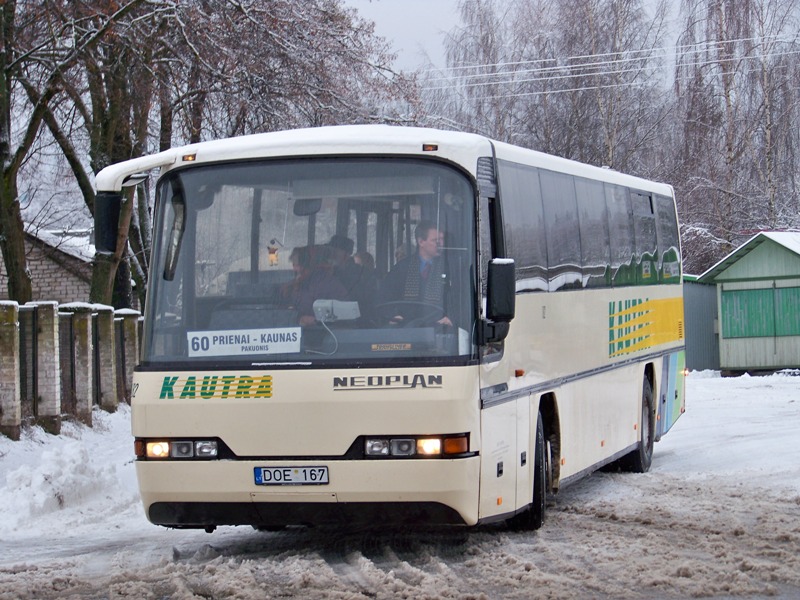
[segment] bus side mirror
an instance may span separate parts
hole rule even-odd
[[[496,259],[491,260],[488,266],[487,299],[487,318],[494,322],[509,322],[515,317],[515,265],[513,259]]]
[[[516,289],[515,272],[515,265],[513,259],[501,258],[491,259],[488,268],[486,314],[487,320],[484,324],[484,342],[496,342],[501,341],[507,336],[509,329],[509,322],[515,317],[515,293]]]
[[[114,253],[116,249],[119,224],[119,218],[122,202],[122,194],[118,192],[98,192],[95,201],[94,220],[95,242],[95,247],[98,252],[107,253]]]

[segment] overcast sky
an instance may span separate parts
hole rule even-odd
[[[458,0],[345,0],[345,4],[355,7],[364,18],[375,22],[377,35],[386,38],[391,44],[397,54],[396,68],[404,70],[413,70],[426,63],[426,53],[435,66],[444,67],[444,54],[443,43],[444,35],[458,23]]]
[[[458,6],[460,0],[343,0],[345,4],[355,7],[363,18],[375,22],[376,34],[388,40],[398,56],[395,65],[400,70],[414,70],[427,63],[426,55],[436,67],[445,68],[445,63],[443,42],[444,35],[459,23]],[[673,31],[677,29],[677,3],[671,4],[671,27]],[[644,5],[652,10],[655,0],[647,0]],[[673,44],[674,34],[668,37],[668,43]]]

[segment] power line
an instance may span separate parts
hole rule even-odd
[[[561,72],[569,70],[584,69],[589,72],[561,75],[557,78],[579,77],[609,75],[642,70],[640,69],[615,69],[603,71],[596,71],[596,67],[613,66],[625,63],[644,60],[645,59],[623,59],[616,61],[605,61],[601,63],[593,63],[573,64],[554,67],[489,74],[482,77],[489,77],[514,76],[520,74],[543,74]],[[684,66],[697,66],[710,65],[743,60],[755,60],[797,54],[797,49],[783,52],[775,52],[764,55],[735,56],[728,58],[690,63],[683,63]],[[521,80],[508,79],[504,80],[488,81],[469,83],[463,83],[458,87],[477,87],[507,83],[519,83],[529,81],[535,81],[539,79]],[[425,87],[424,89],[432,90],[450,89],[450,86]],[[457,82],[464,81],[453,76],[447,80]],[[555,78],[544,77],[540,79],[551,79]]]
[[[665,46],[634,50],[623,50],[612,52],[569,56],[559,59],[565,62],[591,59],[592,62],[570,64],[571,67],[589,66],[599,64],[611,64],[621,61],[643,60],[647,58],[659,58],[666,57],[679,50],[684,51],[685,54],[702,53],[707,51],[715,46],[752,41],[793,43],[798,41],[797,37],[791,38],[776,34],[775,35],[732,39],[733,40],[712,40],[683,45]],[[509,61],[449,67],[443,70],[452,72],[473,69],[499,68],[511,66],[533,65],[558,61],[557,57],[518,61]],[[533,69],[519,69],[488,73],[480,73],[469,75],[446,75],[429,79],[431,81],[488,77],[495,76],[506,73],[511,74],[521,72],[548,70],[559,68],[560,67],[537,67]],[[614,59],[599,63],[594,59],[621,55],[643,54],[647,56],[639,58]],[[429,69],[419,73],[442,73],[442,69]]]
[[[563,73],[558,75],[538,77],[517,80],[513,79],[483,82],[467,83],[459,85],[456,80],[452,86],[422,87],[422,91],[438,91],[456,89],[468,89],[492,86],[517,85],[547,81],[551,82],[561,80],[607,77],[629,73],[642,72],[645,68],[634,68],[630,69],[617,69],[591,72],[573,73]],[[796,55],[800,53],[800,49],[782,52],[777,52],[755,56],[737,56],[721,59],[700,61],[692,63],[681,63],[682,67],[718,66],[728,63]],[[565,91],[572,91],[585,88],[576,88],[572,90],[553,90],[549,92],[534,92],[519,94],[512,96],[537,95],[548,93],[559,93]],[[558,69],[558,71],[572,70],[577,67],[570,65]],[[631,85],[636,83],[631,82],[627,84],[610,84],[606,87],[617,87],[621,85]],[[596,89],[604,87],[600,84],[587,89]],[[551,69],[544,69],[540,72],[558,72]],[[509,95],[486,97],[489,98],[508,97]],[[506,75],[512,75],[517,74],[512,72]]]
[[[464,88],[515,83],[526,83],[549,79],[595,76],[606,76],[638,71],[642,69],[616,69],[618,65],[646,60],[650,58],[664,58],[666,54],[653,55],[654,50],[664,50],[664,48],[652,48],[654,49],[626,51],[621,54],[645,54],[641,57],[628,57],[602,61],[593,61],[535,68],[460,76],[456,75],[432,78],[429,82],[444,81],[463,82],[472,79],[480,79],[497,78],[495,81],[476,81],[472,83],[461,83],[460,87]],[[764,55],[733,56],[733,57],[686,64],[683,66],[698,66],[716,64],[732,61],[761,59],[797,54],[796,50],[782,52],[774,52]],[[683,53],[682,57],[703,52],[699,46],[705,46],[705,50],[718,44],[769,39],[761,37],[759,38],[739,38],[735,40],[713,41],[681,46],[673,46],[669,48],[694,48],[691,52]],[[522,65],[554,62],[556,58],[549,58],[532,61],[519,61],[512,63],[497,63],[464,67],[456,67],[453,69],[474,68],[488,68],[497,66]],[[542,75],[580,69],[588,72],[519,80],[507,79],[503,80],[499,78],[531,74]],[[566,58],[565,61],[591,58],[591,59],[617,55],[621,53],[605,53],[594,55],[582,55]],[[429,91],[451,89],[450,85],[423,87]],[[777,41],[789,43],[789,40],[782,40],[777,36],[773,36]],[[597,69],[610,66],[615,68],[602,71]]]
[[[627,87],[635,88],[638,87],[647,87],[647,82],[637,81],[631,81],[599,84],[595,85],[586,85],[578,87],[545,90],[525,92],[500,94],[474,97],[472,100],[477,101],[494,100],[510,98],[528,97],[559,94],[563,93]],[[691,74],[686,76],[677,78],[678,82],[692,79]],[[746,75],[751,73],[758,72],[756,69],[751,69],[740,74]],[[800,54],[800,50],[789,53],[784,53],[780,55]],[[540,81],[551,81],[556,78],[541,78]],[[723,62],[729,62],[736,59],[731,59]],[[571,77],[582,77],[579,74]],[[438,89],[453,89],[451,88],[435,88]],[[457,92],[463,89],[457,88]],[[697,65],[702,65],[702,63],[697,63]],[[468,88],[471,86],[464,86]]]

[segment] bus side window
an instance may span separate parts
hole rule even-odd
[[[671,197],[655,195],[657,219],[658,250],[659,252],[658,263],[660,281],[666,283],[680,283],[681,268],[680,245],[677,218],[674,201]]]
[[[609,232],[608,215],[602,182],[576,177],[575,182],[578,205],[578,210],[580,234],[581,258],[583,273],[583,287],[609,287],[611,283],[611,261],[609,241]]]
[[[657,258],[656,223],[652,194],[630,190],[634,221],[634,235],[636,251],[636,284],[652,284],[657,282],[657,269],[656,264]]]
[[[549,291],[555,291],[559,289],[581,287],[582,275],[580,239],[578,225],[577,201],[573,176],[541,169],[540,178],[546,228],[548,233],[547,239]]]
[[[635,280],[634,247],[633,218],[628,188],[611,184],[605,184],[605,194],[608,213],[611,256],[612,285],[617,286],[633,285]]]
[[[538,169],[505,161],[498,161],[498,168],[502,185],[503,217],[505,232],[507,255],[515,260],[518,291],[547,291],[547,240]]]

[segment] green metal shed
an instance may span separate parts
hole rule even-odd
[[[716,284],[718,312],[720,367],[723,371],[753,371],[800,368],[800,232],[760,232],[700,276],[699,282]]]

